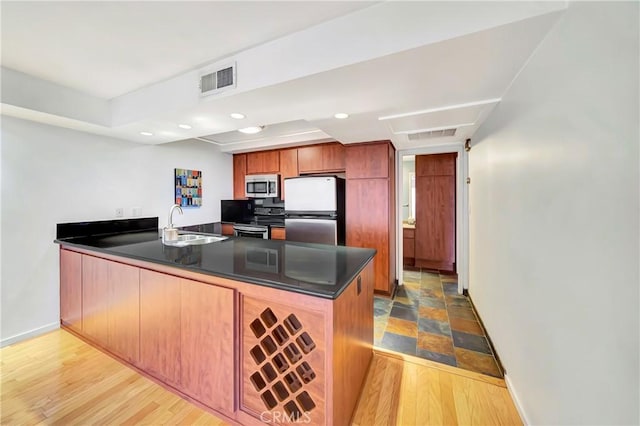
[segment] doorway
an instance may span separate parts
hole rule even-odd
[[[415,185],[415,156],[420,155],[442,154],[453,153],[457,154],[455,161],[455,260],[457,277],[457,293],[462,294],[464,290],[468,288],[469,231],[468,196],[467,180],[468,176],[468,158],[463,143],[452,144],[398,151],[396,156],[397,208],[396,214],[397,220],[396,227],[397,245],[396,272],[400,286],[404,283],[403,270],[403,260],[405,256],[405,249],[411,249],[403,244],[403,222],[405,226],[411,215],[414,220],[416,216],[415,208],[416,204]]]
[[[396,261],[399,286],[393,299],[374,297],[375,345],[384,349],[411,355],[481,373],[502,378],[502,373],[475,312],[463,292],[468,286],[468,247],[467,154],[462,144],[450,145],[401,151],[397,151],[396,178],[397,257]],[[455,253],[454,263],[457,274],[441,273],[434,269],[446,269],[446,265],[441,268],[427,260],[404,270],[404,260],[416,256],[415,246],[402,235],[420,220],[425,220],[420,210],[425,204],[420,202],[419,180],[430,174],[416,168],[415,156],[451,153],[450,158],[455,157],[455,175],[453,179],[455,188],[455,247],[450,247]],[[421,238],[416,233],[413,238]]]

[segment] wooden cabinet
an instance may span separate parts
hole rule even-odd
[[[139,326],[140,302],[139,269],[135,267],[105,260],[107,264],[109,296],[107,309],[108,331],[108,349],[128,361],[136,365],[139,361],[139,345],[140,341]]]
[[[278,240],[285,240],[286,238],[286,233],[285,228],[281,228],[273,227],[271,229],[271,239]]]
[[[327,299],[196,273],[190,270],[158,265],[159,271],[148,269],[152,264],[124,258],[115,261],[61,249],[61,307],[80,299],[74,286],[81,282],[82,302],[90,306],[87,319],[92,336],[83,330],[78,333],[98,346],[120,356],[123,361],[153,376],[172,392],[176,390],[239,424],[261,424],[261,413],[309,414],[313,424],[349,424],[372,357],[374,268],[369,262],[336,299]],[[140,359],[125,354],[135,353],[135,341],[139,342]],[[97,300],[108,300],[106,304],[94,309]],[[108,289],[101,298],[97,297],[102,287]],[[77,312],[77,306],[60,312]],[[102,322],[95,312],[104,313]]]
[[[90,256],[82,256],[82,286],[83,333],[89,338],[104,347],[108,347],[108,304],[109,296],[108,273],[108,262],[102,259]]]
[[[246,296],[242,296],[242,304],[241,353],[245,355],[242,359],[241,372],[241,409],[257,417],[265,411],[288,412],[292,411],[309,412],[314,424],[325,425],[325,406],[326,364],[325,360],[327,352],[325,325],[328,320],[323,312],[307,310],[304,305],[294,305],[298,298],[294,296],[280,303]]]
[[[245,176],[247,173],[247,154],[233,154],[233,187],[234,199],[245,199]]]
[[[403,266],[414,266],[415,250],[415,229],[409,228],[403,228]]]
[[[280,151],[280,198],[284,200],[285,198],[284,183],[284,179],[288,177],[298,177],[298,149],[284,149]]]
[[[221,226],[221,231],[222,235],[231,236],[234,234],[233,224],[229,223],[223,223]]]
[[[395,252],[395,151],[391,143],[386,141],[365,144],[349,145],[346,149],[346,244],[350,246],[375,248],[377,253],[374,259],[375,283],[374,288],[378,293],[391,294],[396,281]]]
[[[322,145],[313,145],[298,148],[298,168],[300,173],[307,173],[320,172],[323,170]]]
[[[415,265],[420,267],[448,271],[455,271],[455,168],[456,153],[448,154],[424,155],[416,156],[416,220]]]
[[[148,270],[141,269],[140,277],[140,365],[146,371],[161,380],[174,386],[179,386],[181,375],[180,363],[181,297],[181,290],[180,283],[175,277]]]
[[[323,167],[325,171],[344,171],[346,162],[345,157],[345,148],[343,144],[337,143],[331,143],[322,146],[323,150],[322,155],[323,163]]]
[[[345,170],[345,147],[339,143],[332,143],[328,144],[316,145],[302,147],[298,148],[298,165],[299,173],[341,172]]]
[[[82,255],[68,250],[60,250],[60,315],[61,323],[78,332],[82,332]]]
[[[385,142],[380,143],[371,143],[347,146],[346,155],[346,164],[347,162],[346,175],[346,179],[377,178],[389,178],[391,171],[395,170],[395,166],[390,166],[389,161],[389,144]]]
[[[268,151],[263,151],[247,153],[246,168],[246,174],[280,173],[280,158],[278,150],[272,150]]]
[[[234,290],[206,284],[196,281],[172,277],[174,281],[179,281],[181,291],[180,304],[181,308],[180,325],[181,390],[209,407],[233,415],[235,403],[234,390]]]

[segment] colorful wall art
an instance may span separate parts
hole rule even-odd
[[[200,207],[202,204],[202,171],[181,169],[175,168],[175,203],[182,207]]]

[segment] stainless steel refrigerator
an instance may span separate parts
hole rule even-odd
[[[344,245],[345,241],[345,179],[333,176],[309,176],[303,177],[286,178],[284,182],[285,194],[285,220],[286,240],[290,241],[307,242],[337,245]]]

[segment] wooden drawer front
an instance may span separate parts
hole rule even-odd
[[[223,223],[222,226],[222,235],[232,236],[234,234],[233,225],[234,224],[228,223]]]
[[[247,297],[242,297],[241,346],[241,409],[258,418],[264,411],[287,413],[290,417],[297,415],[304,419],[303,413],[308,412],[315,424],[325,424],[325,334],[324,329],[325,319],[323,313],[304,311],[300,309]]]
[[[285,228],[271,228],[271,239],[283,240],[287,239],[286,238]]]

